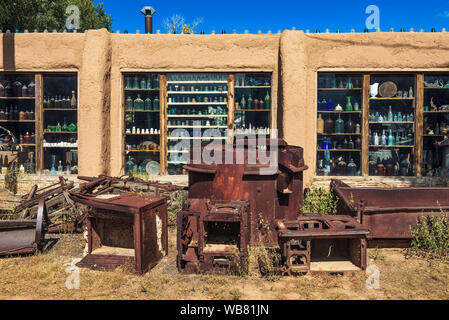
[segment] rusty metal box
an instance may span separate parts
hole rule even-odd
[[[88,254],[76,266],[94,269],[111,270],[122,265],[128,265],[137,273],[145,273],[156,265],[163,256],[168,254],[167,203],[166,197],[144,197],[127,194],[118,195],[110,194],[91,197],[72,193],[74,200],[88,206],[89,210],[88,221]]]

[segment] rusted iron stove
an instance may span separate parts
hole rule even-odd
[[[309,215],[300,217],[296,220],[292,221],[282,220],[277,222],[278,235],[281,252],[288,273],[291,275],[298,273],[317,272],[333,272],[337,273],[352,272],[366,269],[366,237],[369,233],[369,230],[358,223],[352,218],[348,216],[331,216]]]
[[[155,266],[163,256],[168,254],[167,206],[165,197],[143,197],[136,195],[124,194],[120,195],[112,194],[93,196],[88,196],[75,193],[70,193],[71,198],[75,201],[89,207],[87,222],[88,234],[88,254],[76,266],[102,270],[112,270],[121,265],[129,265],[136,273],[143,274]]]
[[[234,246],[234,255],[237,248],[244,261],[247,255],[247,244],[260,244],[277,245],[276,219],[296,219],[299,215],[303,197],[303,171],[307,169],[303,159],[303,148],[287,145],[284,140],[279,139],[274,150],[272,144],[266,141],[267,151],[277,151],[278,159],[272,172],[267,172],[269,165],[260,164],[258,152],[253,165],[249,160],[254,154],[253,142],[246,139],[243,145],[207,147],[211,156],[218,160],[211,163],[195,162],[194,154],[199,151],[194,147],[190,155],[190,164],[183,167],[189,172],[189,193],[186,209],[178,215],[178,268],[181,272],[192,273],[205,269],[232,269],[238,261],[232,261],[230,245]],[[226,164],[226,159],[233,159],[232,164]]]

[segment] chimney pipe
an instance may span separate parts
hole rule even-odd
[[[145,16],[145,32],[146,34],[150,33],[152,34],[153,32],[152,17],[155,12],[156,12],[153,8],[149,6],[145,6],[141,11]]]

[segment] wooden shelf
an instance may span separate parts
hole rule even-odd
[[[396,121],[397,122],[393,121],[384,121],[380,122],[370,121],[369,124],[413,124],[416,122],[404,121],[400,121],[402,122]]]
[[[320,113],[337,114],[361,114],[362,112],[361,110],[357,111],[322,111],[319,110],[316,112]]]
[[[168,140],[178,140],[182,139],[187,140],[207,140],[211,139],[220,140],[224,140],[228,138],[226,137],[168,137]]]
[[[358,90],[362,90],[362,88],[318,88],[319,91],[343,91]]]
[[[415,148],[415,146],[413,145],[396,145],[392,146],[384,145],[369,145],[369,148]]]
[[[168,164],[187,164],[187,162],[185,161],[168,161]]]
[[[188,95],[197,94],[201,95],[208,94],[212,95],[217,94],[228,94],[228,91],[169,91],[166,93],[171,94],[184,94]]]
[[[129,152],[142,153],[160,153],[160,150],[125,150],[125,152]]]
[[[211,80],[207,81],[197,81],[191,80],[193,81],[167,81],[167,84],[204,84],[226,84],[229,82],[226,80],[219,80],[215,81]]]
[[[33,100],[36,98],[34,97],[0,97],[0,99],[5,100]]]
[[[77,131],[72,132],[74,131],[44,131],[44,134],[77,134]]]
[[[125,110],[125,112],[130,113],[157,113],[161,111],[159,110]]]
[[[149,92],[157,92],[161,90],[159,89],[139,89],[125,88],[125,91],[134,91]]]
[[[427,134],[422,135],[425,137],[442,137],[449,136],[449,134],[445,134],[444,136],[444,134],[440,134],[436,135],[436,134],[431,135]]]
[[[173,118],[223,118],[228,116],[226,115],[167,115],[170,119],[170,117]]]
[[[438,110],[436,111],[425,111],[422,113],[427,114],[444,114],[449,113],[449,110]]]
[[[235,86],[235,89],[271,89],[271,86]]]
[[[396,97],[392,97],[390,98],[370,98],[370,101],[383,100],[415,100],[415,97],[410,97],[402,98]]]
[[[144,134],[140,133],[141,134],[134,133],[136,134],[130,133],[125,133],[125,135],[130,136],[152,136],[150,135],[158,136],[161,134],[159,133],[155,134],[157,133],[150,134],[152,133],[145,134],[147,133]]]
[[[352,135],[359,136],[362,134],[360,133],[345,133],[341,134],[337,133],[318,133],[318,135],[325,136],[350,136]]]
[[[227,102],[168,102],[167,105],[170,106],[209,106],[216,105],[214,106],[220,105],[227,106]]]
[[[361,152],[361,149],[318,149],[319,152],[323,152],[327,151],[332,152]]]
[[[63,148],[74,149],[78,149],[78,147],[61,146],[60,146],[43,146],[43,148]]]
[[[237,111],[250,112],[269,112],[272,110],[270,109],[237,109],[234,111],[239,112]]]
[[[166,128],[171,129],[188,129],[203,128],[207,129],[208,128],[223,128],[225,129],[229,127],[225,126],[220,126],[216,125],[218,126],[169,126]]]
[[[37,120],[0,120],[0,122],[4,122],[19,123],[33,123]]]
[[[37,145],[35,144],[20,144],[17,146],[26,147],[34,147]],[[6,146],[9,144],[0,144],[2,146]]]
[[[449,90],[449,87],[424,87],[425,90]]]

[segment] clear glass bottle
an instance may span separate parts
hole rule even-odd
[[[158,97],[156,96],[153,101],[153,110],[158,111],[160,108],[159,102],[160,102]]]
[[[335,133],[338,134],[343,134],[345,129],[345,124],[343,119],[341,119],[341,113],[340,115],[339,113],[338,118],[335,122]]]
[[[129,110],[127,111],[133,110],[133,101],[129,95],[125,102],[125,110]]]
[[[77,106],[77,100],[75,96],[75,91],[72,91],[72,96],[70,105],[72,108],[76,108]]]
[[[356,176],[357,174],[357,166],[354,161],[352,157],[347,167],[347,175],[350,176]]]
[[[136,99],[135,99],[133,104],[134,110],[144,110],[144,102],[141,98],[141,96],[142,95],[138,94]]]
[[[392,106],[390,104],[388,114],[388,120],[386,121],[393,122],[394,118],[392,110]]]
[[[152,108],[152,102],[150,98],[148,96],[147,99],[145,101],[145,111],[150,111]]]

